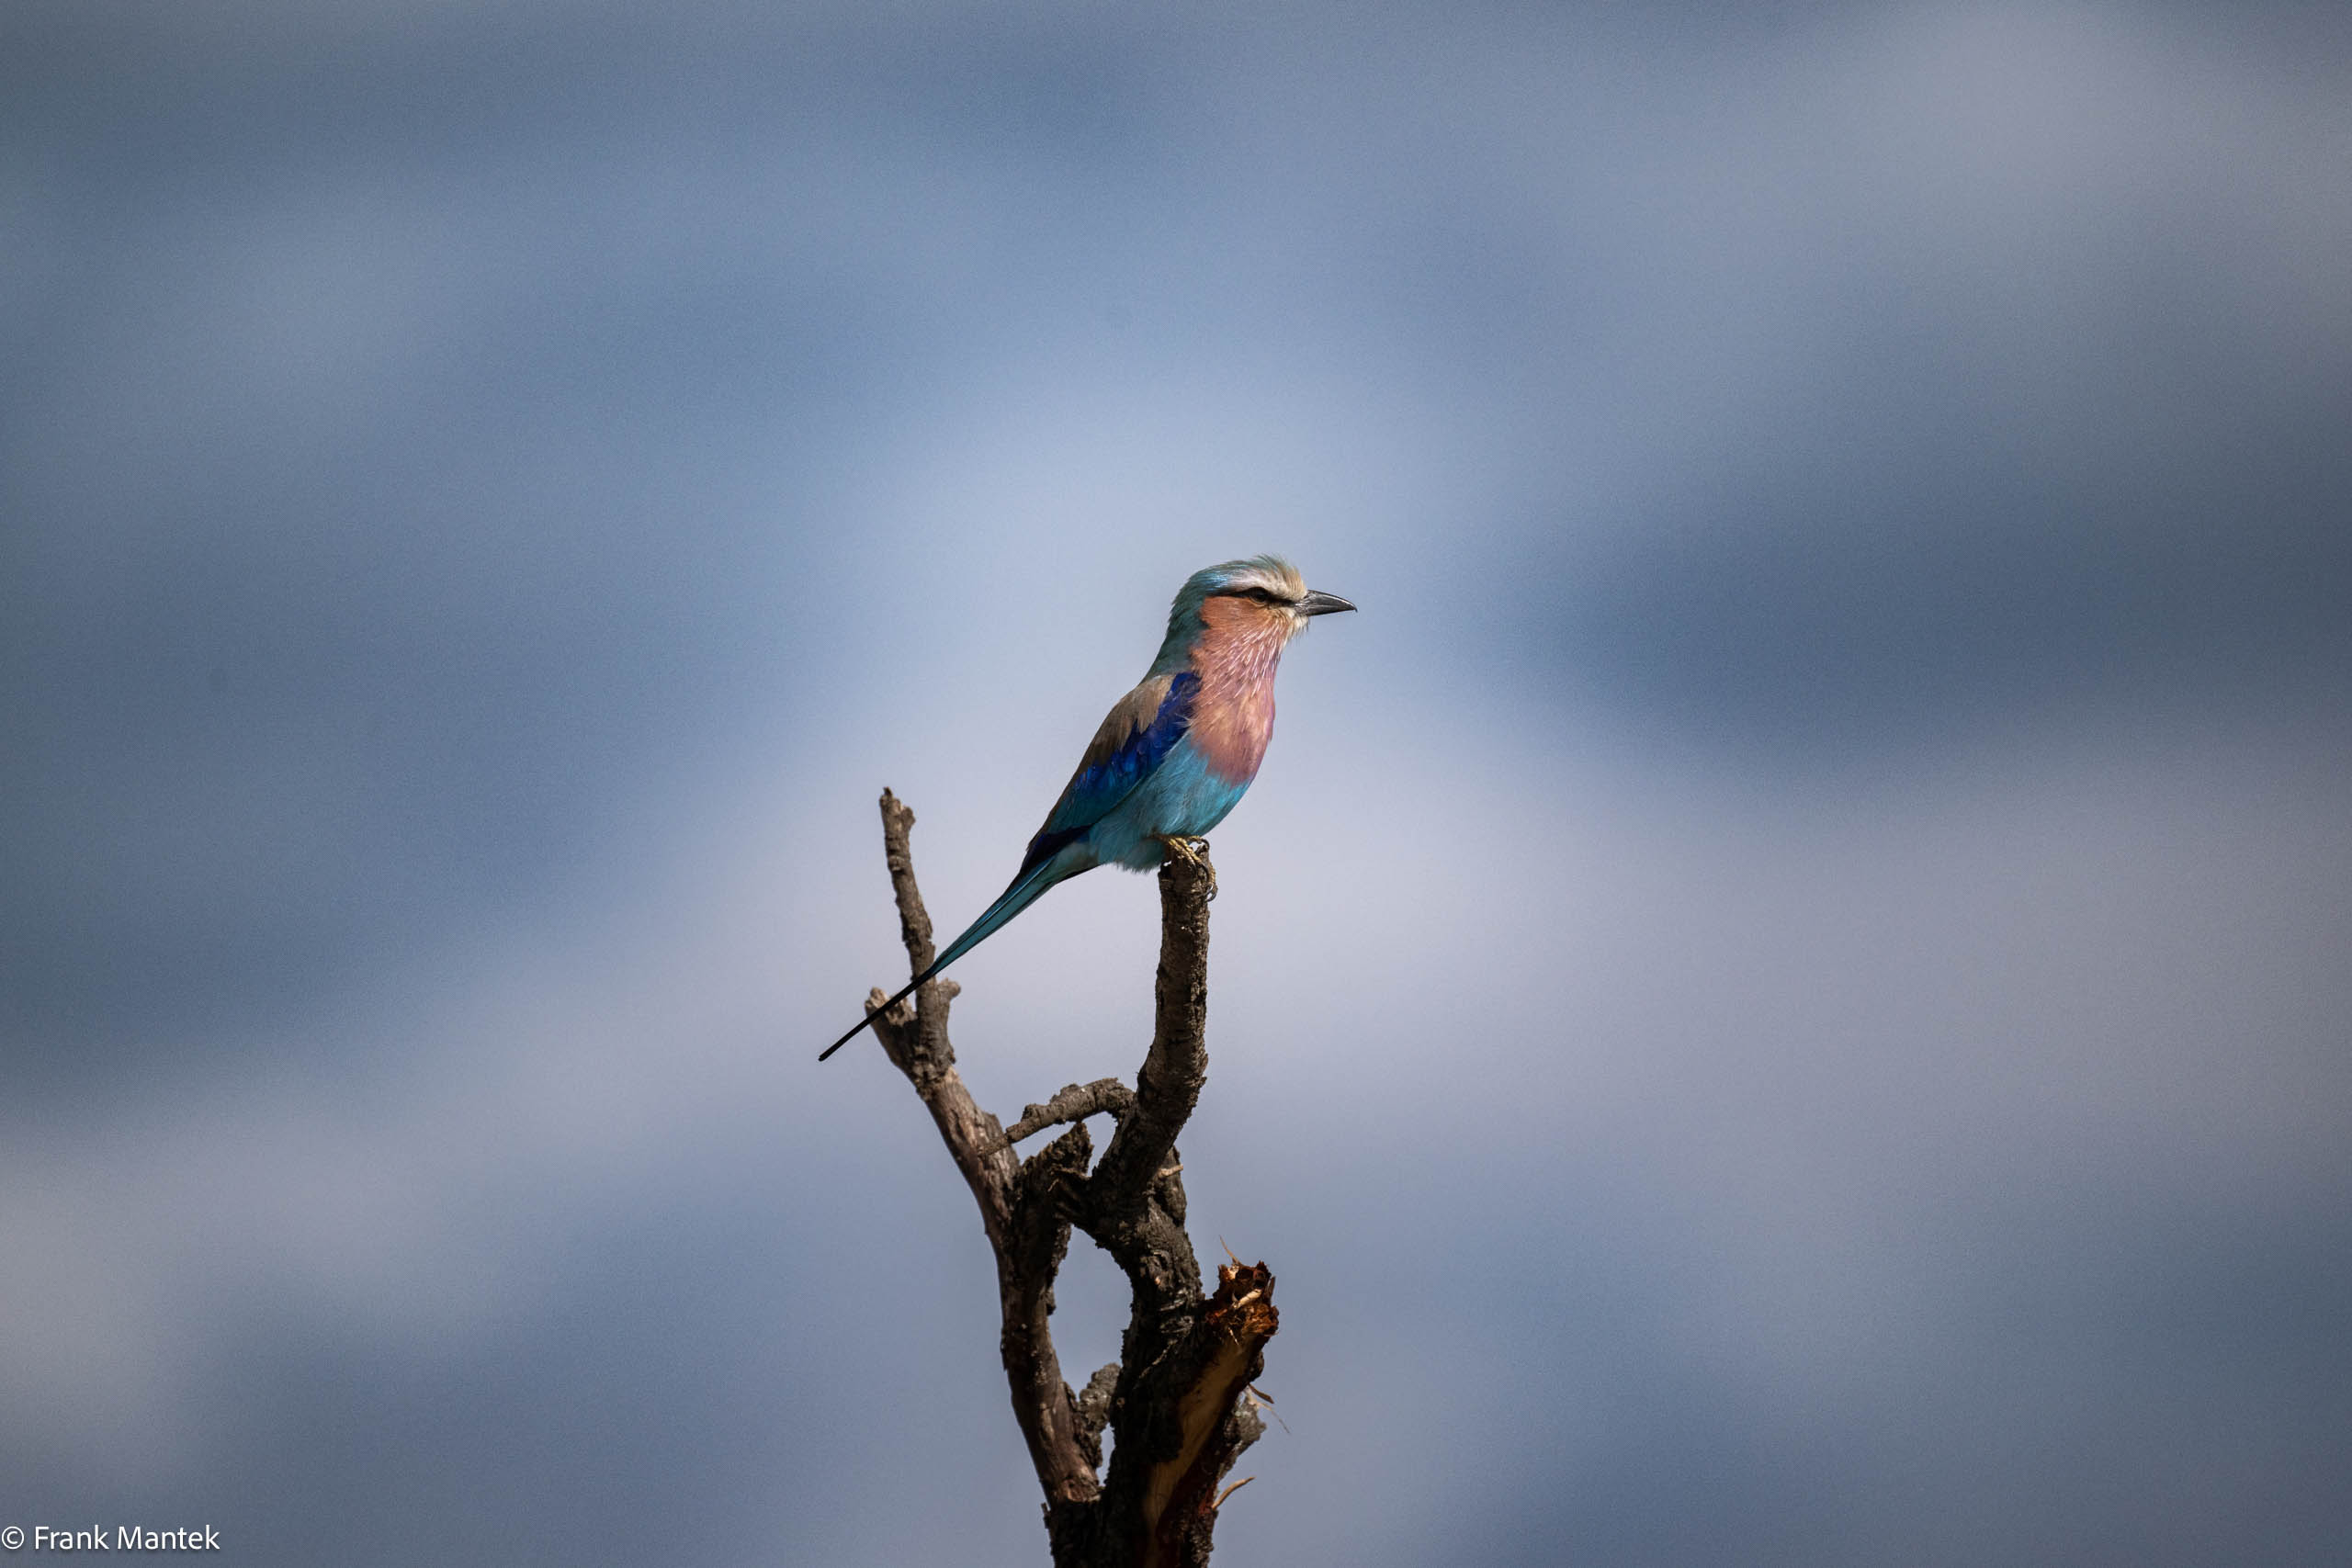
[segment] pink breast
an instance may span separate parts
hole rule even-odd
[[[1274,710],[1271,681],[1256,683],[1256,689],[1234,688],[1220,695],[1205,684],[1195,703],[1188,735],[1212,773],[1226,782],[1239,784],[1252,780],[1260,767],[1271,738]]]
[[[1274,716],[1273,683],[1283,642],[1278,627],[1212,622],[1193,652],[1193,665],[1203,684],[1193,702],[1188,738],[1213,773],[1227,783],[1244,784],[1255,777],[1270,740]]]

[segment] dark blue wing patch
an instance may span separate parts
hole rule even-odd
[[[1156,768],[1188,730],[1192,703],[1201,682],[1189,669],[1176,673],[1151,722],[1132,733],[1114,751],[1082,768],[1072,777],[1044,827],[1030,842],[1021,868],[1022,874],[1084,836]]]

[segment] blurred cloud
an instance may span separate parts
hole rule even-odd
[[[246,1562],[601,1560],[891,1562],[1038,1555],[1034,1502],[994,1370],[984,1247],[907,1096],[873,1060],[808,1061],[892,963],[870,802],[886,781],[916,805],[924,882],[944,921],[980,907],[1195,566],[1273,547],[1365,607],[1294,650],[1268,773],[1218,838],[1216,1079],[1186,1145],[1196,1233],[1274,1264],[1286,1315],[1268,1375],[1286,1416],[1220,1534],[1238,1561],[2321,1562],[2344,1530],[2352,1073],[2345,1055],[2352,392],[2352,39],[2326,10],[1968,6],[1422,11],[399,5],[155,7],[20,5],[0,32],[0,1463],[22,1516],[203,1515]],[[1131,1063],[1148,1030],[1149,885],[1104,875],[1061,889],[960,969],[965,1070],[1000,1110]],[[1114,1355],[1122,1292],[1090,1253],[1062,1291],[1066,1363]]]

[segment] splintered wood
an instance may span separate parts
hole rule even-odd
[[[1155,1466],[1146,1487],[1142,1508],[1148,1546],[1144,1568],[1181,1562],[1182,1538],[1216,1512],[1216,1484],[1239,1445],[1227,1427],[1239,1398],[1263,1367],[1263,1347],[1278,1329],[1279,1314],[1272,1301],[1272,1274],[1262,1261],[1254,1265],[1229,1264],[1218,1267],[1219,1287],[1204,1309],[1194,1337],[1205,1353],[1192,1383],[1177,1403],[1182,1439],[1177,1455]]]

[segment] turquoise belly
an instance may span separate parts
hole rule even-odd
[[[1165,853],[1156,836],[1199,836],[1207,834],[1227,815],[1248,789],[1250,781],[1231,782],[1213,773],[1188,739],[1179,741],[1128,796],[1092,827],[1087,837],[1101,863],[1118,863],[1136,870],[1155,870]]]

